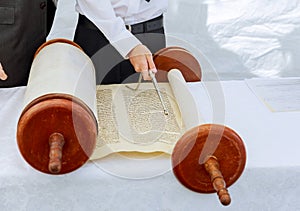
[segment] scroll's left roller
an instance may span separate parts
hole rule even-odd
[[[18,122],[17,131],[17,139],[19,150],[26,161],[34,168],[42,172],[50,174],[62,174],[71,172],[79,168],[88,161],[94,150],[96,144],[97,132],[96,89],[95,70],[92,62],[89,58],[76,43],[63,39],[55,39],[44,43],[37,51],[31,67],[29,79],[25,94],[24,107]]]

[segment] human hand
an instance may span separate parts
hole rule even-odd
[[[140,72],[142,75],[144,80],[151,80],[151,78],[149,75],[149,71],[151,71],[154,73],[156,73],[157,72],[151,51],[144,45],[140,44],[133,48],[128,55],[130,61],[134,68],[136,72]]]
[[[2,80],[6,80],[8,76],[6,74],[0,62],[0,79]]]

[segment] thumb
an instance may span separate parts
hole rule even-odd
[[[5,72],[0,62],[0,79],[2,80],[6,80],[8,77]]]

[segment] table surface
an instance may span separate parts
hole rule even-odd
[[[273,113],[257,98],[244,81],[227,81],[223,82],[214,82],[190,83],[189,88],[194,96],[205,123],[223,123],[236,131],[242,138],[245,144],[247,152],[247,164],[244,172],[237,182],[228,188],[233,200],[229,207],[222,207],[218,201],[216,194],[201,194],[193,192],[183,187],[176,179],[171,170],[170,165],[158,174],[152,174],[154,170],[140,166],[134,171],[149,175],[148,179],[137,179],[121,177],[106,169],[107,164],[114,165],[118,168],[120,157],[103,159],[96,162],[89,162],[79,169],[69,174],[58,176],[46,175],[35,170],[24,161],[19,153],[15,137],[17,121],[21,111],[23,98],[26,87],[0,89],[0,126],[1,134],[0,141],[1,145],[0,152],[0,188],[1,192],[0,201],[0,210],[7,210],[120,210],[221,210],[225,209],[234,210],[300,210],[300,203],[297,197],[300,192],[299,182],[300,166],[298,121],[300,123],[300,112],[287,112]],[[169,163],[169,158],[160,158],[162,162]],[[214,113],[212,106],[216,102],[218,105]],[[134,165],[124,170],[130,172]]]

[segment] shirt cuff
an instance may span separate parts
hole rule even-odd
[[[131,35],[126,38],[113,42],[111,42],[112,46],[119,52],[124,59],[128,59],[128,55],[131,50],[135,47],[140,44],[142,44],[135,36]]]

